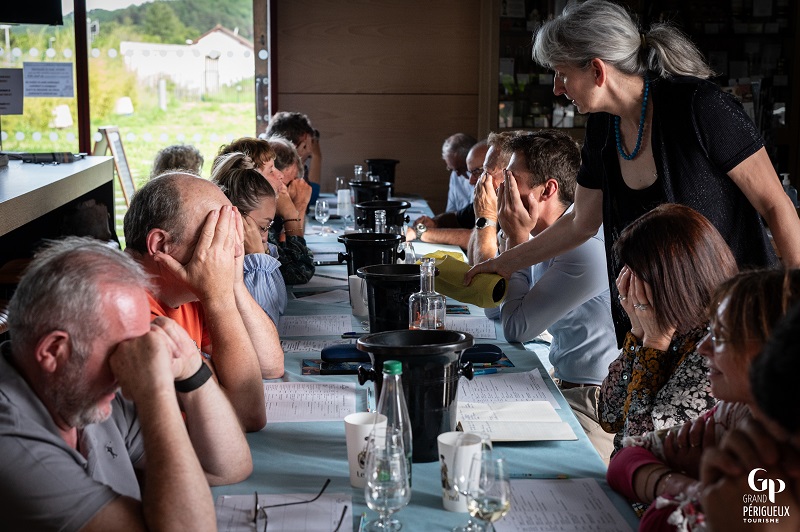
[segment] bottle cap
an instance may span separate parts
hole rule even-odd
[[[384,361],[382,373],[390,375],[402,375],[402,364],[400,361],[392,360]]]

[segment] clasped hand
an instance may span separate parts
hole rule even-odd
[[[203,363],[198,349],[185,330],[172,320],[165,317],[156,317],[151,324],[149,331],[144,335],[126,340],[117,345],[109,358],[109,365],[125,396],[134,402],[151,398],[159,392],[166,391],[174,395],[174,381],[185,379],[194,375]]]

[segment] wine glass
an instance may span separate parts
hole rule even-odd
[[[471,471],[473,458],[479,458],[485,455],[489,459],[492,454],[492,443],[488,434],[478,432],[474,433],[462,433],[455,445],[455,451],[453,455],[453,462],[448,477],[449,484],[459,495],[468,501],[468,483]],[[463,525],[453,528],[451,532],[475,532],[483,530],[483,525],[472,517]],[[476,453],[476,445],[480,446]]]
[[[321,229],[318,235],[324,236],[327,232],[324,226],[325,222],[330,218],[329,206],[327,200],[322,199],[318,199],[315,205],[315,218],[321,225]]]
[[[471,516],[478,520],[480,528],[477,530],[489,532],[494,530],[493,523],[507,514],[510,509],[511,499],[511,492],[507,464],[503,458],[483,452],[473,458],[467,486],[467,507]]]
[[[367,311],[367,319],[361,321],[361,325],[363,330],[370,333],[369,312],[369,302],[367,286],[366,279],[361,277],[361,294],[362,300],[364,307]]]
[[[366,531],[397,531],[402,528],[402,524],[390,516],[395,512],[406,506],[410,500],[411,492],[407,472],[407,462],[403,444],[402,435],[398,430],[387,427],[385,440],[374,436],[368,441],[367,452],[365,498],[368,507],[379,514],[379,518],[366,524]]]

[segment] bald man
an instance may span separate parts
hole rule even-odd
[[[419,239],[424,242],[442,244],[457,245],[466,251],[468,247],[472,230],[475,224],[475,215],[472,201],[467,206],[456,211],[442,213],[432,218],[425,216],[419,217],[408,230],[406,236],[407,240]],[[467,173],[471,185],[475,185],[482,173],[484,160],[489,146],[485,140],[477,143],[469,151],[466,158]]]
[[[154,278],[154,287],[149,297],[152,316],[168,316],[186,329],[227,394],[245,431],[257,431],[264,427],[266,420],[262,378],[278,378],[284,373],[283,354],[275,325],[248,292],[243,280],[243,228],[241,216],[217,186],[203,179],[189,174],[175,172],[162,175],[150,181],[135,194],[124,221],[127,250]]]

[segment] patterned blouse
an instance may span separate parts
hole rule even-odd
[[[285,241],[280,241],[279,236],[283,228],[283,220],[277,215],[268,234],[268,242],[278,247],[279,251],[280,271],[286,285],[306,284],[313,276],[315,271],[313,252],[308,248],[304,237],[286,235]]]
[[[667,351],[644,347],[634,335],[628,332],[620,355],[609,367],[609,373],[601,385],[599,411],[600,423],[606,432],[615,433],[615,452],[621,448],[623,437],[640,435],[650,431],[671,427],[696,418],[714,406],[716,400],[711,396],[704,358],[696,350],[696,346],[705,333],[705,326],[681,336],[675,336]]]

